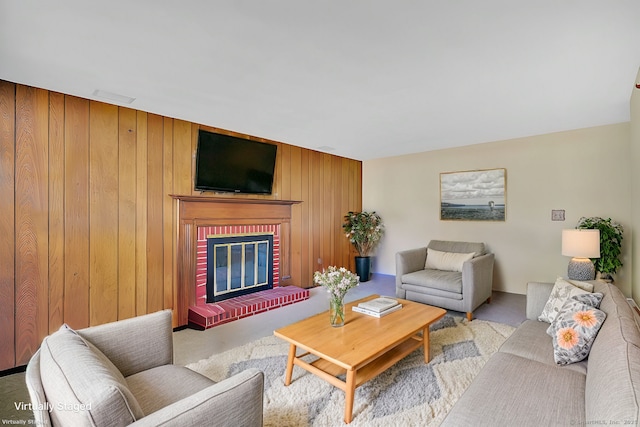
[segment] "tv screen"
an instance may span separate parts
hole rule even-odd
[[[257,194],[271,194],[275,168],[277,145],[262,143],[236,137],[199,130],[196,160],[195,190]]]

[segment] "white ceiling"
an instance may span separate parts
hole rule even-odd
[[[640,63],[640,0],[443,0],[439,1],[369,0],[314,1],[294,0],[186,0],[182,1],[130,0],[89,1],[81,0],[0,0],[0,79],[93,99],[96,89],[134,98],[133,108],[362,160],[628,121],[630,97]]]

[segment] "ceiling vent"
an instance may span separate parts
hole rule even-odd
[[[94,97],[116,102],[122,104],[132,104],[136,98],[134,98],[102,90],[96,89],[92,94]]]

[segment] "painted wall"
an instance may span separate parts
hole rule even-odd
[[[629,123],[617,124],[409,155],[377,159],[363,162],[363,209],[377,211],[385,221],[386,231],[374,261],[374,271],[385,274],[395,274],[395,253],[401,250],[424,246],[432,239],[474,241],[485,242],[489,250],[496,254],[493,289],[514,293],[525,294],[527,281],[554,281],[558,275],[565,275],[569,259],[561,255],[561,229],[574,228],[580,216],[595,216],[610,217],[623,225],[626,236],[631,236],[631,216],[630,127]],[[443,221],[439,220],[439,173],[506,167],[506,222]],[[627,296],[631,294],[631,238],[623,240],[623,268],[617,275],[617,284]],[[551,220],[551,209],[564,209],[567,213],[565,222]]]
[[[631,105],[631,145],[630,149],[631,153],[629,157],[630,161],[632,202],[632,219],[634,230],[640,230],[640,88],[632,88]],[[632,288],[634,300],[640,305],[640,233],[634,232],[632,238],[633,269],[632,280],[633,285]],[[635,82],[636,84],[640,84],[640,71],[639,69]]]

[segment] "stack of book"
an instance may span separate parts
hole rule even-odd
[[[360,303],[356,306],[351,307],[353,311],[375,317],[381,317],[398,310],[402,308],[402,305],[395,299],[384,297],[380,297],[375,299]]]

